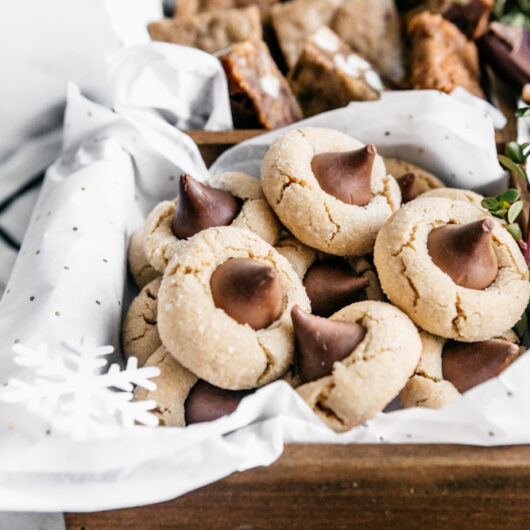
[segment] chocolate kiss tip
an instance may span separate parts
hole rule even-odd
[[[335,362],[340,361],[349,356],[363,339],[366,333],[363,327],[356,323],[331,320],[310,314],[304,311],[298,306],[293,306],[291,313],[295,335],[298,347],[298,370],[303,383],[314,381],[331,373]]]
[[[467,288],[481,290],[489,286],[496,279],[498,268],[498,263],[492,244],[491,234],[495,225],[494,219],[486,218],[475,222],[463,225],[449,224],[433,229],[428,236],[428,251],[434,264],[450,276],[456,284]]]
[[[416,174],[412,171],[401,176],[396,179],[400,188],[402,197],[402,202],[406,203],[411,201],[417,197],[417,194],[415,188]]]
[[[369,144],[360,149],[347,152],[335,152],[321,153],[314,156],[311,163],[312,170],[323,191],[348,204],[363,206],[367,204],[371,197],[371,173],[377,150],[373,144]]]
[[[368,278],[356,276],[349,266],[342,260],[328,259],[317,263],[310,268],[306,274],[303,283],[311,303],[312,311],[313,315],[328,317],[340,309],[358,300],[363,290],[368,286],[369,282]]]
[[[219,388],[212,385],[200,379],[192,388],[184,404],[186,425],[208,421],[212,421],[235,411],[240,402],[244,397],[252,392],[251,390],[241,391],[232,391]]]
[[[178,238],[185,239],[205,229],[216,226],[228,226],[239,213],[241,206],[239,200],[227,191],[216,189],[201,183],[188,174],[182,174],[179,181],[179,196],[172,223],[173,232]]]
[[[444,348],[442,359],[442,368],[444,379],[449,381],[462,393],[479,384],[499,375],[515,358],[519,352],[519,348],[516,344],[497,340],[490,340],[477,343],[462,343],[454,341],[449,341]]]
[[[283,296],[278,274],[274,268],[251,259],[245,258],[232,258],[217,267],[211,276],[210,283],[213,300],[216,307],[224,310],[228,315],[241,324],[248,324],[254,329],[262,329],[267,327],[282,314]]]

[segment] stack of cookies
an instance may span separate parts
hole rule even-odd
[[[278,128],[325,111],[345,106],[351,101],[368,101],[380,98],[383,90],[400,89],[432,89],[450,92],[458,86],[484,99],[488,79],[482,79],[478,48],[481,47],[483,64],[490,63],[503,79],[519,88],[530,82],[530,31],[496,22],[488,24],[494,0],[293,0],[178,0],[175,4],[174,17],[151,23],[148,29],[153,40],[197,47],[218,57],[226,73],[235,128]]]
[[[233,411],[247,394],[280,378],[292,385],[320,419],[337,432],[348,430],[379,413],[399,394],[404,406],[439,407],[458,397],[462,392],[497,375],[521,353],[517,336],[511,330],[527,307],[530,296],[527,264],[516,242],[500,222],[481,207],[482,197],[470,191],[445,188],[437,177],[405,161],[379,157],[376,148],[332,129],[302,128],[288,132],[274,142],[263,159],[260,180],[239,172],[221,174],[202,184],[189,175],[181,175],[177,199],[160,202],[149,215],[144,226],[132,237],[129,252],[130,270],[141,291],[130,307],[123,326],[123,348],[126,356],[136,355],[140,363],[161,368],[156,391],[137,390],[137,399],[155,399],[160,425],[182,426],[215,419]]]

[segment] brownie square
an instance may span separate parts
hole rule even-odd
[[[407,30],[411,40],[411,84],[414,89],[435,89],[449,93],[459,85],[479,97],[485,97],[480,85],[480,72],[477,48],[473,42],[469,41],[457,26],[445,19],[440,15],[424,12],[412,18]]]
[[[232,45],[229,50],[219,56],[227,77],[234,125],[238,128],[260,128],[273,129],[287,125],[303,118],[300,108],[285,78],[281,73],[274,62],[265,43],[261,41],[248,41]]]
[[[299,102],[306,117],[347,105],[351,101],[362,101],[378,99],[383,88],[383,84],[380,78],[369,63],[358,55],[353,53],[350,47],[331,30],[323,26],[308,39],[296,64],[289,74],[288,80]]]
[[[270,7],[280,0],[176,0],[175,5],[174,13],[176,17],[184,16],[208,11],[223,10],[246,7],[250,5],[256,5],[259,9],[261,13],[262,19],[266,20],[270,11]]]
[[[336,32],[352,49],[370,62],[384,78],[395,84],[400,84],[405,75],[403,62],[401,22],[393,0],[345,0],[336,11],[330,24],[330,28]]]
[[[228,47],[232,44],[250,39],[262,39],[262,31],[259,8],[253,5],[239,9],[232,9],[200,13],[193,15],[181,16],[171,19],[166,19],[149,24],[148,29],[153,40],[162,41],[199,48],[207,52],[213,53]]]
[[[292,68],[296,63],[307,39],[322,26],[328,25],[341,0],[293,0],[288,2],[274,5],[271,9],[271,22],[288,68]]]

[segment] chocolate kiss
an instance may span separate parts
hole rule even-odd
[[[314,156],[311,163],[312,170],[323,191],[348,204],[363,206],[367,204],[371,197],[370,185],[372,168],[377,151],[372,143],[360,149],[348,152],[321,153]]]
[[[518,345],[508,342],[491,340],[475,343],[462,343],[454,341],[449,341],[444,348],[442,360],[443,377],[450,382],[462,393],[479,384],[489,379],[497,376],[513,361],[519,350]]]
[[[362,277],[357,277],[348,265],[342,260],[330,259],[314,264],[307,272],[303,282],[308,296],[311,302],[312,313],[316,315],[327,317],[344,307],[357,300],[361,291],[369,284],[369,279]]]
[[[401,190],[402,200],[403,204],[411,201],[417,197],[415,186],[416,174],[413,172],[409,172],[396,179]]]
[[[183,239],[190,237],[199,232],[210,227],[219,226],[226,226],[230,224],[240,211],[241,206],[240,201],[227,191],[216,189],[200,183],[188,174],[184,174],[180,176],[179,187],[179,196],[172,223],[173,232],[178,238]]]
[[[200,379],[192,388],[184,404],[186,425],[214,420],[231,413],[235,411],[241,400],[252,392],[251,390],[245,391],[232,391],[219,388],[212,385]]]
[[[348,357],[363,339],[366,333],[363,327],[356,323],[331,320],[307,313],[298,306],[294,306],[291,313],[296,341],[298,345],[298,370],[303,383],[316,380],[330,374],[334,363]]]
[[[456,284],[468,288],[481,290],[489,286],[496,278],[498,268],[497,259],[491,241],[491,234],[494,227],[494,220],[487,218],[473,223],[462,225],[446,225],[433,229],[428,236],[428,251],[434,263],[451,277]]]
[[[283,297],[281,287],[277,272],[274,268],[248,258],[232,258],[217,267],[211,276],[210,285],[213,298],[216,307],[224,310],[228,315],[241,324],[249,324],[254,330],[266,328],[282,314]]]

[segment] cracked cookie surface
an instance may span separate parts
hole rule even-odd
[[[333,320],[360,323],[366,330],[365,337],[349,356],[341,361],[334,363],[332,374],[298,387],[297,391],[322,421],[336,431],[346,431],[374,416],[379,412],[398,394],[413,373],[419,361],[421,352],[421,342],[417,329],[409,318],[399,309],[389,304],[375,301],[365,301],[352,304],[342,309],[329,318]]]
[[[377,237],[374,252],[374,261],[383,290],[390,300],[404,311],[419,326],[432,334],[465,342],[476,342],[496,337],[515,324],[527,306],[530,294],[530,284],[528,280],[528,268],[516,242],[500,223],[495,221],[492,233],[492,242],[498,265],[497,276],[491,285],[482,290],[465,288],[454,283],[451,277],[434,264],[427,249],[427,239],[432,229],[450,223],[463,224],[475,222],[486,217],[485,212],[468,203],[444,198],[425,198],[421,197],[403,206],[384,226]]]
[[[131,274],[137,286],[141,289],[150,282],[159,276],[161,274],[152,267],[147,259],[143,246],[143,227],[135,231],[130,240],[128,252],[128,261]]]
[[[166,426],[184,427],[186,425],[185,418],[185,401],[192,387],[197,383],[198,379],[194,374],[185,368],[166,350],[164,346],[160,346],[146,361],[145,366],[158,367],[161,375],[151,380],[158,386],[155,390],[149,391],[141,387],[135,388],[134,399],[139,401],[144,400],[153,400],[158,404],[152,412],[159,420],[159,425]]]
[[[279,238],[280,230],[280,224],[264,197],[259,180],[249,175],[239,172],[229,172],[211,178],[205,184],[217,189],[227,191],[243,202],[239,212],[232,222],[230,226],[247,229],[253,231],[270,244],[275,244]],[[187,240],[177,238],[172,229],[172,222],[178,199],[171,201],[164,201],[155,206],[147,218],[144,233],[144,249],[148,260],[152,267],[161,273],[164,271],[172,256]]]
[[[371,199],[364,207],[348,204],[323,191],[311,167],[312,158],[317,154],[333,152],[338,153],[361,149],[364,145],[356,139],[332,129],[306,127],[288,132],[274,142],[264,157],[261,169],[263,190],[270,204],[282,222],[295,237],[308,246],[333,255],[363,255],[372,251],[377,233],[383,224],[401,204],[401,193],[396,180],[386,172],[382,158],[376,154],[372,169],[370,184]]]
[[[438,337],[422,331],[420,334],[422,345],[422,352],[420,361],[413,375],[400,393],[400,398],[402,405],[406,408],[412,407],[439,408],[446,404],[452,402],[461,395],[451,382],[443,379],[442,366],[442,352],[445,341],[445,339]]]
[[[415,173],[415,180],[414,186],[417,196],[434,189],[443,188],[444,184],[439,178],[420,167],[412,163],[400,159],[383,157],[387,172],[395,178],[398,178],[408,173]]]
[[[483,196],[470,190],[454,188],[438,188],[440,189],[435,189],[425,192],[422,197],[441,198],[445,198],[453,200],[458,200],[470,203],[487,214],[487,210],[482,207],[481,202],[484,198]]]
[[[453,384],[444,378],[442,364],[443,350],[446,340],[422,331],[420,335],[422,343],[422,352],[419,364],[411,378],[400,393],[400,400],[405,408],[414,407],[439,408],[457,399],[461,394]],[[503,341],[518,344],[519,340],[513,330],[508,330],[495,340]]]
[[[252,232],[234,227],[218,227],[205,230],[190,238],[185,246],[179,248],[165,271],[159,294],[158,311],[158,328],[163,343],[170,353],[183,365],[202,379],[218,387],[233,390],[258,387],[276,379],[286,372],[293,359],[294,347],[293,329],[290,314],[291,308],[297,304],[309,311],[310,304],[300,279],[286,259],[272,247]],[[277,273],[283,294],[283,304],[280,316],[267,328],[255,330],[248,325],[239,323],[214,304],[210,282],[211,277],[217,267],[231,258],[249,258],[274,268]]]
[[[142,366],[151,355],[161,344],[157,326],[157,310],[158,294],[161,282],[161,276],[146,285],[132,302],[130,306],[123,324],[122,337],[122,342],[124,354],[126,358],[134,356],[138,359],[138,365]]]

